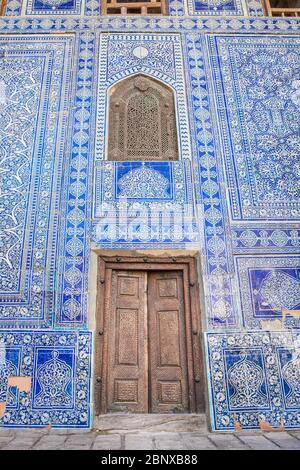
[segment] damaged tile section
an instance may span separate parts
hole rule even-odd
[[[286,319],[287,315],[289,315],[295,318],[300,318],[300,310],[294,310],[284,309],[283,307],[282,312],[282,320],[284,321]]]
[[[0,420],[3,417],[6,409],[6,403],[4,402],[0,402]]]
[[[30,425],[45,427],[50,424],[54,427],[88,427],[90,423],[89,400],[90,355],[91,349],[91,334],[87,332],[68,332],[62,331],[48,331],[22,332],[1,331],[2,352],[5,344],[5,357],[2,353],[2,365],[0,369],[0,373],[3,380],[0,380],[0,426],[10,426],[25,427]],[[75,373],[79,379],[74,379]]]
[[[211,410],[214,421],[214,429],[219,431],[236,430],[240,424],[243,429],[259,429],[271,431],[296,428],[300,426],[299,407],[299,362],[300,358],[299,349],[299,335],[281,331],[247,331],[238,333],[207,333],[206,337],[209,366],[211,373],[210,379],[211,391]]]
[[[277,330],[282,330],[283,328],[282,321],[280,320],[261,320],[261,329],[269,331],[268,330],[272,331]]]
[[[27,392],[28,393],[30,391],[31,387],[31,381],[32,381],[31,377],[20,377],[14,376],[16,377],[8,377],[8,386],[12,387],[16,387],[20,390],[19,391]]]

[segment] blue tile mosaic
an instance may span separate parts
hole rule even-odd
[[[115,177],[115,197],[119,199],[120,198],[134,199],[169,200],[173,200],[173,182],[172,165],[167,162],[151,162],[147,163],[131,162],[124,162],[123,164],[117,165]],[[183,178],[182,177],[181,186],[183,190],[187,187]],[[176,172],[176,164],[175,166],[175,174]],[[177,188],[179,185],[177,182]]]
[[[1,369],[1,377],[4,373],[6,378],[16,375],[26,377],[31,377],[33,383],[29,392],[19,391],[11,387],[2,390],[2,380],[1,384],[1,396],[6,393],[6,408],[3,416],[0,420],[0,426],[16,427],[39,426],[45,427],[49,424],[55,427],[88,427],[90,423],[90,389],[91,333],[79,331],[74,332],[64,331],[39,331],[17,332],[10,330],[0,330],[0,343],[5,352],[5,367]]]
[[[202,15],[224,15],[228,16],[232,15],[237,16],[241,16],[245,15],[242,1],[238,0],[188,0],[188,8],[189,14]]]
[[[298,382],[295,378],[295,371],[299,365],[299,347],[295,348],[295,340],[290,332],[246,332],[224,333],[206,333],[206,341],[209,367],[210,393],[210,404],[214,430],[223,431],[233,430],[235,422],[240,424],[243,429],[258,429],[261,421],[269,423],[272,427],[278,427],[282,422],[287,430],[300,426],[300,415],[291,404],[299,407]]]
[[[238,256],[236,259],[236,269],[239,281],[239,288],[242,312],[244,317],[245,326],[249,328],[260,328],[261,324],[260,320],[266,320],[278,319],[284,322],[282,326],[294,326],[299,327],[299,319],[293,317],[289,314],[283,316],[282,309],[289,310],[298,310],[300,306],[300,257],[299,256],[289,257],[285,256],[279,257],[274,256],[270,257],[248,257]]]
[[[168,5],[168,11],[170,16],[181,16],[185,15],[185,4],[183,0],[169,0]]]
[[[145,31],[153,33],[189,33],[193,31],[197,34],[204,33],[210,33],[215,34],[216,30],[220,33],[227,33],[231,32],[235,34],[252,32],[258,34],[262,33],[288,34],[295,35],[299,34],[299,18],[277,18],[273,17],[261,18],[242,18],[214,17],[202,18],[187,16],[175,18],[171,16],[167,17],[154,17],[150,18],[146,17],[141,18],[131,17],[124,19],[120,17],[104,17],[90,18],[86,17],[44,18],[32,18],[28,17],[24,18],[1,17],[0,22],[0,31],[9,33],[13,30],[20,32],[26,31],[35,33],[56,32],[74,32],[79,33],[84,31],[88,32],[103,32],[111,31],[124,33],[124,27],[127,31],[143,33]]]
[[[226,229],[227,207],[222,203],[225,198],[223,191],[224,185],[224,177],[219,163],[216,130],[213,120],[212,104],[213,98],[206,68],[205,45],[204,38],[199,35],[186,35],[186,51],[187,65],[191,87],[190,93],[191,109],[194,125],[194,137],[196,145],[197,157],[196,178],[199,178],[198,204],[202,207],[202,215],[204,235],[205,256],[203,266],[206,275],[207,309],[208,324],[213,327],[236,327],[239,323],[234,306],[234,297],[231,272],[233,271],[233,262],[231,254],[228,248],[230,244],[228,233]]]
[[[100,162],[96,165],[95,172],[95,187],[94,218],[97,218],[97,212],[103,205],[103,203],[111,203],[114,207],[125,199],[130,200],[138,200],[142,201],[149,206],[151,200],[152,206],[156,201],[161,205],[165,200],[170,208],[170,201],[179,204],[194,204],[194,197],[191,166],[189,160],[183,161],[169,162]]]
[[[244,3],[240,0],[205,0],[201,1],[195,0],[187,0],[187,8],[183,0],[170,0],[168,3],[168,12],[170,16],[184,16],[185,14],[194,15],[212,16],[216,15],[233,16],[247,16],[248,14],[251,16],[263,16],[264,14],[261,0],[247,0]],[[101,10],[100,0],[86,0],[85,5],[85,15],[90,16],[98,16]]]
[[[82,0],[27,0],[26,11],[27,15],[53,15],[57,14],[61,15],[65,14],[69,14],[80,15],[81,11]]]
[[[80,38],[77,61],[77,78],[74,103],[74,107],[72,136],[69,149],[71,156],[70,164],[68,168],[69,172],[66,176],[67,193],[64,208],[65,215],[62,227],[62,238],[60,247],[62,255],[59,260],[60,262],[58,271],[60,282],[60,288],[56,306],[56,324],[62,326],[73,326],[85,325],[87,321],[87,294],[88,268],[90,248],[88,243],[90,238],[89,227],[89,220],[91,216],[91,206],[92,174],[91,169],[93,161],[90,157],[92,143],[90,137],[93,114],[92,104],[95,98],[96,91],[93,87],[94,71],[95,35],[91,33],[83,33]]]
[[[271,228],[269,224],[262,223],[257,226],[249,228],[245,228],[245,226],[234,225],[232,228],[232,238],[233,252],[236,254],[245,252],[250,253],[299,253],[300,241],[300,234],[299,225],[285,224],[284,227],[276,227]]]
[[[184,11],[185,9],[183,0],[169,0],[168,5],[168,11],[169,15],[174,16],[182,16],[185,14]],[[90,16],[95,16],[100,14],[101,10],[101,1],[99,0],[86,0],[85,3],[85,15]]]
[[[240,411],[245,409],[249,410],[262,409],[266,409],[270,410],[270,400],[266,376],[266,369],[264,361],[264,357],[262,348],[254,349],[248,348],[246,349],[224,349],[224,359],[226,378],[228,386],[227,389],[227,398],[230,411]]]
[[[299,203],[299,181],[297,177],[297,168],[299,156],[299,114],[298,97],[300,61],[298,52],[300,43],[299,38],[286,37],[274,38],[252,37],[213,37],[207,38],[211,52],[211,62],[214,74],[222,138],[230,200],[231,215],[234,220],[253,220],[262,219],[274,220],[299,219],[300,210]]]
[[[0,400],[7,404],[0,426],[34,426],[87,427],[91,425],[90,390],[92,353],[91,332],[81,330],[88,326],[89,262],[93,248],[159,249],[194,248],[200,251],[203,282],[204,325],[219,332],[206,332],[211,417],[217,431],[231,431],[236,420],[246,429],[258,429],[261,419],[277,427],[282,421],[288,429],[300,427],[299,403],[299,337],[300,281],[298,205],[299,113],[299,19],[241,18],[238,13],[239,3],[227,2],[236,18],[229,19],[224,6],[222,19],[202,9],[203,16],[180,18],[184,10],[181,2],[171,2],[172,8],[178,8],[177,17],[144,18],[106,18],[99,16],[97,1],[87,1],[85,7],[98,17],[78,18],[82,2],[61,2],[54,18],[49,4],[32,0],[30,6],[36,18],[0,18],[0,56],[0,167],[5,177],[0,192],[2,202],[0,248],[1,285],[0,334]],[[175,162],[110,162],[106,160],[107,118],[107,97],[112,86],[123,78],[142,72],[170,86],[175,96],[180,160]],[[32,382],[29,393],[8,385],[8,377],[30,377]],[[149,220],[145,210],[158,208],[165,216]],[[131,219],[114,221],[114,214],[125,208]],[[258,2],[247,2],[249,14],[260,14]],[[178,216],[178,211],[188,219],[190,234]],[[165,222],[168,210],[172,215],[171,225]],[[273,324],[282,331],[264,331]]]
[[[17,376],[21,374],[19,373],[20,367],[20,348],[16,347],[9,347],[5,348],[5,346],[1,341],[0,345],[0,349],[2,353],[0,359],[0,402],[6,403],[6,409],[17,408],[19,401],[19,390],[15,387],[8,386],[8,378],[12,376]]]
[[[248,0],[246,1],[247,11],[250,16],[260,17],[265,16],[265,14],[262,0]]]
[[[188,15],[207,16],[222,16],[226,17],[235,16],[241,17],[246,16],[264,16],[264,11],[261,0],[248,0],[244,1],[240,0],[187,0],[188,8]]]
[[[199,233],[193,188],[191,165],[189,160],[171,162],[98,162],[95,171],[95,197],[93,215],[95,221],[93,225],[93,239],[100,246],[106,243],[129,243],[140,242],[189,243],[198,241]]]
[[[0,43],[5,49],[5,56],[0,65],[0,75],[3,100],[0,112],[1,130],[0,152],[3,157],[1,161],[1,170],[6,176],[2,181],[1,204],[1,246],[6,248],[1,252],[0,265],[2,274],[0,282],[0,326],[4,327],[9,325],[14,328],[29,327],[49,327],[52,322],[51,313],[54,307],[55,291],[54,267],[56,262],[59,192],[62,167],[62,160],[64,156],[65,118],[68,107],[66,100],[69,92],[71,57],[74,39],[70,36],[47,36],[23,37],[11,35],[0,37]],[[60,124],[57,129],[57,118]]]
[[[100,12],[100,0],[86,0],[85,2],[85,6],[84,13],[86,16],[99,16]]]

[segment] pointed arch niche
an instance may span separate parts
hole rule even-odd
[[[107,155],[107,160],[118,161],[169,161],[178,160],[178,152],[176,118],[173,89],[168,86],[144,74],[138,74],[122,80],[111,88],[109,94],[109,121]]]

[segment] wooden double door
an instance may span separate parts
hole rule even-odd
[[[191,323],[184,291],[187,287],[182,270],[162,270],[156,271],[111,269],[108,278],[109,285],[106,292],[106,305],[104,315],[105,330],[102,367],[104,376],[102,383],[102,412],[169,413],[194,411],[193,364],[188,364],[188,361],[193,361]]]

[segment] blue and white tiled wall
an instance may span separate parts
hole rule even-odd
[[[170,18],[105,18],[100,16],[97,1],[49,2],[30,0],[7,2],[6,16],[0,18],[0,167],[1,171],[0,294],[0,403],[5,405],[0,426],[34,426],[89,427],[92,421],[92,396],[93,332],[89,330],[89,267],[91,247],[140,249],[198,248],[203,270],[206,359],[210,416],[213,430],[232,431],[236,420],[246,429],[258,428],[261,419],[275,427],[283,422],[287,428],[300,428],[300,225],[299,188],[300,20],[294,19],[244,18],[245,1],[188,2],[172,1]],[[142,72],[170,86],[175,96],[180,160],[175,162],[112,162],[105,159],[107,92],[118,80]],[[115,223],[115,214],[123,210],[123,203],[132,214],[141,214],[151,210],[187,215],[190,229],[187,233],[174,217],[168,228],[157,219],[151,224],[145,215],[142,224]],[[30,390],[7,385],[10,377],[29,377]],[[258,2],[251,1],[248,5],[259,10]]]
[[[208,16],[236,16],[240,17],[247,16],[263,16],[262,0],[168,0],[169,16],[179,16],[194,15],[207,17]],[[88,16],[97,16],[101,15],[101,0],[7,0],[5,11],[5,15],[10,16],[48,16],[59,15]]]

